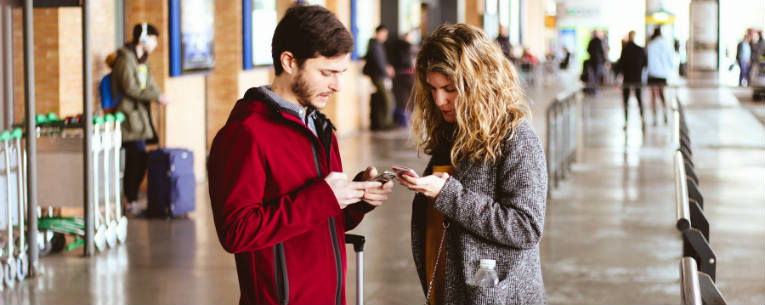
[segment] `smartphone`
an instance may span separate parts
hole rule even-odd
[[[417,178],[419,176],[418,175],[415,170],[410,168],[395,165],[391,167],[394,172],[398,175],[409,175],[409,176]]]
[[[383,172],[370,180],[380,182],[384,184],[393,179],[396,178],[396,173],[395,173],[388,171],[383,171]]]

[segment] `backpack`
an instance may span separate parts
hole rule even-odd
[[[112,84],[112,74],[110,73],[105,76],[102,79],[99,86],[99,91],[101,98],[101,106],[105,113],[114,113],[115,109],[122,97],[122,93],[118,92],[115,95],[112,91],[111,82]]]

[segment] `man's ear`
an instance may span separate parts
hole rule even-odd
[[[296,59],[292,53],[288,51],[285,51],[281,53],[280,60],[282,67],[285,72],[289,74],[293,74],[297,69],[297,61]]]

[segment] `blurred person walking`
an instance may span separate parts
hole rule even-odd
[[[647,83],[651,92],[651,103],[654,120],[654,127],[658,124],[659,118],[657,114],[656,97],[658,96],[661,102],[664,123],[668,123],[668,116],[666,108],[666,101],[664,93],[664,88],[667,84],[667,80],[671,77],[674,72],[673,46],[665,39],[662,36],[660,27],[656,27],[646,47],[647,59]]]
[[[634,42],[636,31],[630,31],[626,42],[624,42],[620,57],[617,62],[617,70],[623,77],[622,92],[624,111],[624,124],[623,129],[626,130],[628,122],[628,104],[631,89],[633,90],[638,104],[640,115],[642,128],[645,129],[644,109],[642,101],[642,85],[643,87],[642,76],[643,70],[647,65],[647,56],[645,50]]]
[[[740,68],[739,81],[739,86],[748,86],[749,80],[749,72],[750,66],[752,62],[753,57],[752,46],[752,31],[748,30],[745,35],[742,41],[739,42],[737,46],[736,60]]]
[[[603,36],[603,32],[599,30],[592,31],[592,38],[588,44],[587,51],[589,55],[589,61],[585,66],[586,70],[588,73],[587,81],[591,91],[593,94],[597,92],[597,87],[602,83],[604,65],[606,61],[606,51],[604,47]]]

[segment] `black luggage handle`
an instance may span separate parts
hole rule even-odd
[[[353,244],[355,253],[356,252],[363,252],[364,250],[365,238],[363,235],[350,234],[346,234],[345,237],[345,243],[348,244]]]

